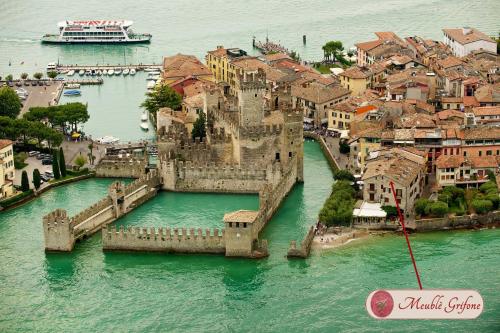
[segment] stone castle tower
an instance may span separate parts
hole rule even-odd
[[[266,81],[265,74],[261,69],[256,73],[248,73],[238,76],[236,89],[238,102],[237,106],[239,114],[240,127],[260,126],[264,118],[264,94],[266,90]]]

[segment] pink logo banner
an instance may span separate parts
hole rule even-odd
[[[371,317],[378,319],[475,319],[483,312],[483,300],[480,294],[474,290],[427,289],[423,290],[401,290],[376,290],[369,295],[366,301],[366,308]]]

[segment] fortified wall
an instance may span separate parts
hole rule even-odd
[[[139,157],[125,157],[111,156],[107,156],[102,159],[95,169],[96,175],[97,177],[118,178],[139,178],[144,175],[145,175],[148,164],[148,160],[147,156],[138,158]]]
[[[129,212],[143,202],[156,195],[157,189],[160,183],[160,179],[156,171],[155,170],[145,175],[128,185],[118,182],[111,184],[108,189],[108,195],[104,198],[76,215],[70,218],[65,210],[58,209],[46,215],[43,219],[43,224],[45,244],[46,251],[71,251],[76,241],[86,237],[94,233],[103,227]]]

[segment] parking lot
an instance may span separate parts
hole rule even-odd
[[[58,100],[60,96],[60,92],[63,88],[63,83],[59,81],[44,81],[44,86],[37,85],[35,86],[31,84],[37,81],[28,81],[28,85],[23,84],[22,86],[18,86],[14,85],[12,88],[16,90],[27,91],[27,97],[25,100],[21,100],[23,106],[19,117],[22,117],[23,114],[29,111],[29,108],[34,107],[44,107],[52,105],[56,105]]]
[[[20,186],[21,184],[22,172],[26,170],[30,184],[30,188],[34,188],[32,181],[33,173],[33,169],[38,169],[41,175],[47,171],[52,172],[52,164],[47,165],[43,165],[41,160],[40,160],[35,157],[28,157],[25,161],[26,164],[29,164],[21,170],[16,170],[14,181],[13,181],[15,186]],[[42,185],[42,187],[46,186],[45,181]]]

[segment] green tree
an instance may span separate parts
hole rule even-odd
[[[58,161],[57,155],[57,151],[55,151],[53,152],[52,161],[52,166],[54,177],[57,180],[61,178],[61,176]]]
[[[20,77],[22,78],[20,79],[26,80],[28,77],[28,73],[22,73]]]
[[[488,212],[492,210],[493,208],[493,204],[490,200],[478,199],[474,199],[472,202],[472,206],[477,214],[483,214]]]
[[[94,147],[93,143],[91,143],[88,145],[89,153],[89,160],[91,165],[93,165],[95,157],[93,154],[93,149]]]
[[[149,112],[155,114],[160,108],[167,107],[171,108],[173,110],[177,110],[181,108],[182,97],[173,89],[167,85],[162,84],[162,85],[156,87],[153,92],[149,93],[145,101],[140,106],[144,108]]]
[[[43,77],[43,73],[39,72],[38,72],[34,74],[33,77],[38,80],[39,80]]]
[[[10,74],[6,76],[5,79],[5,80],[9,82],[13,81],[13,76],[14,75]]]
[[[38,169],[34,169],[33,172],[33,182],[35,189],[39,190],[41,183],[41,178],[40,173]]]
[[[327,62],[335,61],[337,58],[340,62],[340,58],[345,61],[341,55],[341,53],[344,49],[341,41],[330,41],[321,47],[324,53],[324,61]]]
[[[419,215],[424,216],[422,215],[426,215],[426,209],[429,204],[429,200],[424,198],[419,198],[415,203],[415,212]]]
[[[394,206],[383,206],[381,207],[387,214],[387,218],[396,217],[398,216],[397,208]]]
[[[204,113],[205,112],[200,112],[200,113],[193,125],[192,134],[191,132],[192,136],[193,139],[197,138],[197,137],[202,139],[206,137],[206,117]]]
[[[343,169],[338,170],[334,171],[334,179],[338,181],[341,180],[346,180],[350,182],[354,182],[355,180],[355,178],[352,173],[347,170]]]
[[[339,152],[343,154],[349,154],[350,150],[350,146],[344,140],[339,142]]]
[[[30,189],[28,176],[26,170],[23,170],[22,173],[21,182],[21,186],[22,192],[26,192]]]
[[[59,163],[60,173],[62,177],[66,177],[67,173],[66,170],[66,166],[65,161],[64,152],[62,148],[63,147],[60,147],[59,152]]]
[[[19,114],[22,106],[19,98],[15,91],[8,86],[0,87],[0,116],[6,116],[12,118],[16,118]]]
[[[85,157],[86,156],[80,155],[75,159],[75,165],[77,166],[78,170],[83,167],[86,163],[87,161]]]
[[[431,203],[429,206],[429,211],[431,215],[438,217],[442,217],[446,214],[448,213],[448,206],[445,202],[439,201],[438,201]]]
[[[55,71],[49,71],[47,74],[47,76],[51,79],[53,79],[57,77],[58,73]]]

